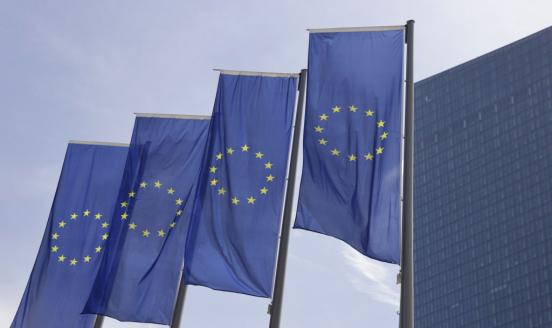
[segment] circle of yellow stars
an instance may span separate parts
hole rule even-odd
[[[272,171],[274,165],[271,161],[267,160],[264,153],[260,151],[253,151],[248,143],[246,143],[237,148],[229,147],[225,147],[225,152],[220,152],[215,155],[213,163],[209,168],[209,179],[208,184],[214,191],[218,197],[229,197],[232,206],[238,206],[242,204],[252,205],[256,204],[257,200],[266,197],[270,189],[270,185],[274,183],[277,178]],[[262,186],[257,191],[248,193],[244,196],[240,196],[236,194],[229,194],[228,190],[222,185],[217,177],[217,173],[225,157],[229,159],[234,156],[238,156],[235,154],[254,156],[255,161],[259,162],[259,165],[263,165],[266,172],[264,175]]]
[[[353,115],[360,115],[364,118],[375,121],[378,132],[378,138],[380,142],[373,151],[360,154],[354,153],[344,153],[338,148],[329,146],[329,140],[324,135],[325,128],[324,123],[329,122],[333,116],[339,115],[346,110],[335,104],[328,113],[323,113],[318,116],[319,123],[313,127],[315,133],[320,135],[320,137],[317,141],[320,146],[327,149],[327,151],[331,156],[345,159],[350,163],[355,163],[360,158],[365,161],[373,161],[376,156],[383,155],[384,147],[380,144],[389,137],[389,133],[385,128],[386,121],[381,120],[377,120],[375,111],[371,109],[368,109],[361,112],[355,105],[350,105],[347,111]]]
[[[98,212],[94,213],[88,209],[81,212],[72,212],[67,219],[58,220],[55,225],[50,236],[51,243],[50,252],[55,255],[58,263],[67,263],[71,266],[76,266],[80,263],[85,264],[89,263],[93,260],[94,256],[98,256],[103,251],[103,247],[109,236],[108,229],[110,225],[104,218],[104,214]],[[101,226],[101,233],[100,240],[96,247],[90,252],[80,257],[74,257],[66,256],[59,245],[60,238],[64,235],[68,224],[79,220],[81,218],[90,218],[98,222]],[[166,236],[168,231],[176,226],[176,220],[173,220],[166,228],[154,229],[151,231],[146,228],[142,230],[140,235],[144,238],[149,238],[154,232],[157,237],[162,238]],[[175,218],[181,216],[183,213],[184,200],[180,197],[176,197],[176,190],[172,187],[168,187],[165,192],[170,196],[174,196],[174,203],[176,207]],[[137,193],[131,190],[128,194],[128,199],[119,204],[123,212],[120,216],[121,221],[127,221],[130,216],[127,211],[132,200],[136,198]],[[134,221],[128,224],[128,230],[139,231],[138,226]],[[161,190],[163,185],[158,179],[153,184],[153,189]],[[139,189],[146,189],[149,185],[146,181],[142,181],[139,185]]]
[[[159,238],[163,238],[167,236],[168,231],[176,226],[176,221],[178,217],[183,216],[184,200],[176,195],[176,190],[172,186],[166,187],[158,179],[151,184],[146,181],[141,181],[138,186],[138,192],[142,192],[149,189],[158,192],[164,192],[168,197],[172,198],[171,202],[174,202],[175,210],[175,219],[166,227],[161,227],[158,229],[153,229],[146,227],[141,227],[135,222],[131,220],[128,210],[131,202],[136,201],[137,191],[131,190],[128,194],[128,198],[119,204],[122,212],[120,215],[120,220],[125,221],[131,221],[127,224],[128,230],[139,232],[141,237],[146,238],[156,236]]]
[[[94,213],[88,209],[77,212],[72,212],[68,218],[63,218],[59,220],[53,225],[50,237],[50,252],[55,258],[57,263],[63,264],[67,263],[71,267],[77,266],[79,263],[84,264],[88,264],[97,256],[102,252],[104,243],[108,239],[109,235],[106,230],[101,230],[102,233],[99,241],[93,251],[87,252],[83,256],[77,257],[66,256],[65,253],[59,245],[59,241],[64,236],[69,224],[87,218],[92,219],[100,224],[102,229],[105,229],[109,227],[109,223],[103,219],[103,214],[99,212]]]

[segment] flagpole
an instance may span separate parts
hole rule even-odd
[[[403,207],[402,230],[401,278],[401,292],[399,326],[401,328],[414,328],[414,290],[413,267],[413,177],[414,168],[413,166],[414,136],[414,94],[413,71],[414,41],[414,20],[409,20],[406,25],[406,40],[407,48],[406,73],[405,125],[403,191],[404,202]]]
[[[103,326],[104,316],[100,315],[97,315],[95,320],[94,327],[95,328],[101,328]]]
[[[184,302],[186,294],[187,289],[187,285],[185,284],[183,272],[182,275],[179,286],[177,298],[171,322],[171,328],[179,328],[183,311]]]
[[[299,85],[299,93],[295,117],[295,124],[294,128],[291,154],[286,192],[286,196],[284,206],[284,212],[282,222],[280,240],[276,268],[276,272],[272,302],[269,306],[270,321],[269,328],[279,328],[280,324],[283,294],[287,257],[289,238],[292,216],[292,208],[294,196],[297,162],[303,113],[303,107],[307,74],[307,69],[302,69],[300,74]]]

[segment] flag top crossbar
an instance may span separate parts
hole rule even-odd
[[[253,76],[272,77],[294,77],[298,78],[300,75],[299,73],[287,73],[269,72],[247,71],[230,70],[218,69],[214,69],[213,70],[222,73],[220,74],[231,75]]]
[[[184,119],[204,120],[208,120],[212,117],[211,116],[201,115],[192,115],[172,114],[168,114],[148,113],[134,113],[136,117],[157,118],[163,118]]]
[[[348,32],[367,32],[386,31],[403,30],[406,28],[405,25],[398,25],[394,26],[380,26],[360,27],[356,27],[334,28],[328,28],[310,29],[306,29],[310,33],[325,33]]]
[[[107,142],[89,141],[77,140],[69,140],[69,144],[76,144],[93,145],[104,146],[123,147],[127,147],[130,145],[128,144],[123,143]]]

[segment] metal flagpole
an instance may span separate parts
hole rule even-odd
[[[184,279],[183,273],[180,281],[180,285],[179,285],[177,298],[171,322],[171,328],[179,328],[182,315],[184,302],[187,289],[187,285],[185,284]]]
[[[104,316],[100,315],[97,315],[96,318],[94,326],[94,328],[101,328],[103,326]]]
[[[307,73],[307,69],[302,69],[300,74],[299,87],[299,93],[295,117],[295,121],[290,162],[283,217],[282,222],[281,232],[276,269],[276,274],[272,302],[269,306],[270,321],[269,328],[279,328],[280,322],[285,275],[287,258],[287,254],[291,224],[292,212],[292,204],[294,195],[297,161],[301,130]]]
[[[402,234],[401,275],[400,323],[399,328],[414,328],[414,290],[413,267],[413,177],[414,169],[413,165],[414,135],[414,85],[413,81],[414,31],[414,20],[408,20],[406,27],[406,39],[407,49],[406,72],[405,126],[403,192],[404,201],[403,205]]]

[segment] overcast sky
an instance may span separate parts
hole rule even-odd
[[[9,326],[19,303],[34,261],[50,209],[68,139],[129,142],[133,121],[133,112],[147,112],[209,115],[212,109],[218,76],[212,68],[266,71],[297,72],[307,64],[308,28],[405,24],[407,19],[416,19],[415,76],[418,81],[551,25],[552,2],[548,1],[472,1],[415,0],[405,1],[343,0],[219,1],[207,0],[185,1],[16,1],[2,0],[0,4],[0,138],[1,145],[0,166],[0,327]],[[383,264],[367,259],[335,239],[302,231],[292,231],[283,312],[282,328],[325,327],[397,327],[399,287],[394,284],[398,266]],[[186,300],[182,327],[268,327],[266,310],[269,300],[209,290],[201,287],[190,287]],[[135,325],[106,319],[104,327],[152,327],[156,325]]]

